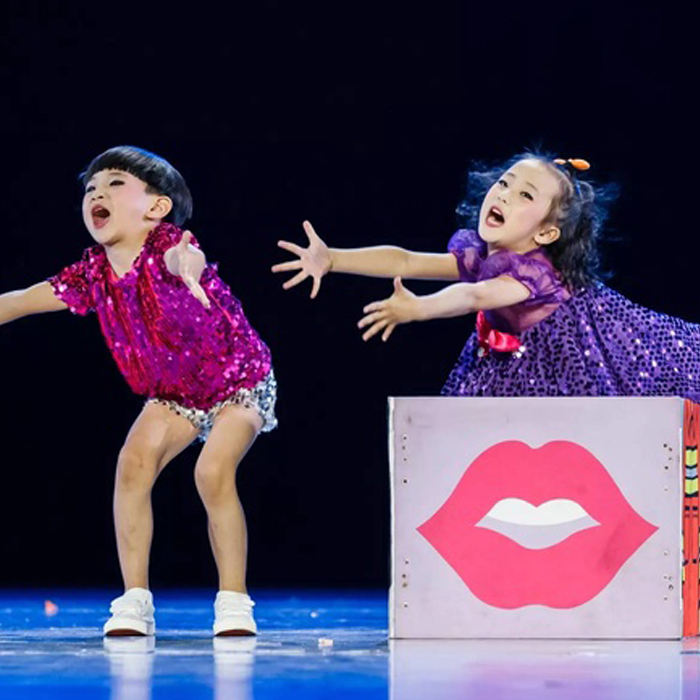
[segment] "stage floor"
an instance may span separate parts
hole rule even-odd
[[[698,700],[700,696],[700,645],[696,639],[681,642],[509,641],[387,640],[387,598],[383,592],[253,591],[260,634],[256,639],[211,639],[213,592],[156,592],[157,638],[103,640],[100,630],[113,591],[0,592],[0,698],[18,700],[29,698],[137,700],[208,698],[212,700],[378,698],[434,700],[450,699],[525,700]],[[47,599],[57,606],[57,610],[45,605]]]

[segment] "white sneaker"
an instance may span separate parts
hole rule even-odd
[[[121,596],[112,601],[110,608],[111,616],[104,625],[103,630],[105,636],[151,636],[155,634],[155,628],[153,598],[149,590],[141,588],[131,588]]]
[[[214,604],[215,612],[215,620],[213,628],[214,636],[252,636],[257,634],[257,626],[253,618],[252,609],[255,604],[247,594],[229,591],[219,591]]]

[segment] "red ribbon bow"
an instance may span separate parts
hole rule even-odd
[[[476,320],[476,328],[479,347],[482,355],[487,355],[491,349],[496,352],[515,352],[520,350],[521,346],[520,340],[515,336],[494,329],[488,321],[483,311],[479,311]]]

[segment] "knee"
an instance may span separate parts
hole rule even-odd
[[[205,460],[197,463],[195,470],[195,481],[198,492],[205,505],[214,505],[235,491],[235,466],[228,462],[213,460]]]
[[[120,452],[117,464],[116,485],[120,490],[131,491],[141,491],[150,490],[157,476],[157,461],[144,452],[125,447]]]

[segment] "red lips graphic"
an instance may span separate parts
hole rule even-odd
[[[658,528],[646,521],[634,511],[602,464],[586,449],[573,442],[553,441],[536,450],[517,440],[496,444],[475,459],[444,504],[418,530],[457,573],[474,595],[483,602],[494,607],[509,609],[538,604],[554,608],[571,608],[584,604],[603,591],[626,561]],[[506,498],[518,498],[536,507],[555,499],[567,499],[580,505],[599,525],[575,533],[555,545],[542,549],[527,549],[503,534],[476,526],[497,502]]]

